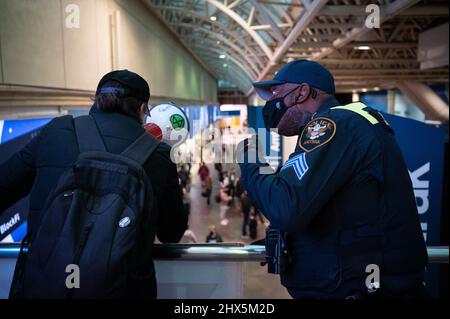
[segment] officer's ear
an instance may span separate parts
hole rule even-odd
[[[145,109],[147,108],[147,103],[142,103],[140,107],[140,113],[145,115],[146,111],[145,113]]]
[[[301,104],[302,103],[308,99],[310,94],[311,88],[309,85],[310,84],[303,83],[299,85],[299,86],[295,93],[297,95],[295,100],[297,104]]]

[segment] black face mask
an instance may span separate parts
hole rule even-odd
[[[294,91],[297,87],[292,90],[282,97],[267,101],[262,111],[263,118],[266,129],[276,128],[280,121],[283,116],[287,110],[287,108],[284,102],[284,98]]]
[[[276,127],[287,110],[287,108],[283,100],[285,98],[277,98],[266,103],[262,111],[265,127],[268,129],[272,128],[276,128]]]

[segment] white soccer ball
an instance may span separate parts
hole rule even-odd
[[[162,103],[152,106],[149,111],[151,116],[146,116],[145,121],[144,128],[150,133],[158,139],[172,146],[181,144],[185,141],[189,134],[189,121],[183,110],[173,103]]]

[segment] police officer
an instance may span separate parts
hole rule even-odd
[[[254,83],[255,90],[267,102],[262,112],[266,128],[276,128],[281,135],[290,136],[299,135],[295,151],[277,174],[268,175],[260,168],[268,164],[261,162],[249,163],[250,153],[258,153],[258,141],[253,137],[238,144],[237,152],[241,170],[241,182],[256,205],[270,221],[272,227],[279,230],[285,239],[287,262],[281,271],[281,281],[293,298],[358,298],[371,296],[390,297],[419,297],[423,295],[424,269],[427,263],[426,248],[421,230],[411,182],[407,168],[391,128],[380,113],[359,102],[343,106],[334,98],[335,88],[333,75],[319,63],[305,60],[297,60],[284,65],[271,81]]]

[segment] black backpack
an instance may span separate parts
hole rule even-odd
[[[159,144],[157,140],[145,132],[121,154],[113,154],[107,152],[92,116],[82,116],[74,120],[80,153],[75,163],[61,176],[55,189],[48,197],[40,225],[29,247],[23,262],[24,266],[20,282],[19,297],[28,298],[100,298],[151,297],[154,280],[154,271],[151,265],[151,248],[155,236],[156,216],[153,212],[154,199],[151,185],[142,166]]]

